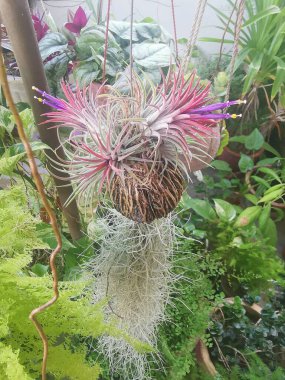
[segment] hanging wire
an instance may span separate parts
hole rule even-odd
[[[102,76],[103,84],[106,80],[106,64],[107,58],[108,42],[109,28],[110,14],[111,4],[111,0],[108,0],[107,10],[106,21],[105,41],[104,52],[103,67],[103,71]]]
[[[195,20],[192,28],[190,37],[187,46],[185,57],[184,57],[182,65],[181,65],[184,72],[186,71],[192,55],[197,39],[201,24],[203,16],[207,2],[207,0],[200,0],[195,14]]]
[[[236,58],[238,54],[239,48],[239,40],[240,34],[242,27],[243,17],[245,6],[245,0],[240,0],[239,3],[237,13],[237,18],[235,26],[234,36],[234,40],[233,51],[229,68],[229,78],[225,97],[225,101],[226,103],[229,99],[230,92],[231,82],[233,78],[234,71]]]
[[[101,23],[102,15],[103,0],[99,0],[98,2],[97,11],[97,24],[99,25]]]
[[[131,96],[133,92],[133,53],[133,32],[134,14],[134,0],[131,0],[131,9],[130,28],[130,78]]]
[[[220,69],[220,65],[222,56],[222,54],[224,43],[225,38],[229,28],[229,24],[231,23],[235,10],[237,6],[238,0],[236,0],[236,1],[233,7],[227,23],[222,36],[222,41],[220,45],[219,56],[216,68],[217,73]]]
[[[172,15],[173,25],[174,34],[175,44],[175,53],[176,61],[178,61],[178,46],[177,33],[176,20],[175,13],[174,0],[171,0]]]

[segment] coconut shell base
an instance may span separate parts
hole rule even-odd
[[[124,176],[116,175],[111,182],[110,191],[110,196],[115,208],[124,216],[138,223],[150,223],[155,220],[167,216],[177,205],[181,197],[184,190],[184,180],[180,171],[169,163],[167,167],[163,164],[157,164],[153,169],[146,164],[137,163],[133,165],[131,173],[125,171]]]

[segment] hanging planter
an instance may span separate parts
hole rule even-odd
[[[130,94],[121,93],[116,86],[99,87],[92,85],[80,91],[78,87],[74,93],[66,83],[61,86],[67,100],[58,99],[35,88],[42,96],[38,100],[56,109],[46,115],[49,121],[60,127],[67,127],[71,130],[69,138],[62,142],[68,161],[62,162],[63,171],[68,170],[74,185],[74,195],[86,206],[106,197],[112,202],[110,206],[104,206],[104,216],[96,219],[99,243],[101,247],[99,256],[92,260],[86,268],[94,282],[92,290],[96,302],[107,297],[106,320],[116,320],[119,328],[134,339],[138,340],[147,348],[138,352],[128,340],[106,336],[99,339],[99,347],[109,358],[113,369],[123,372],[125,378],[144,379],[147,367],[147,353],[156,350],[156,329],[165,318],[164,311],[170,296],[170,290],[175,279],[171,271],[171,264],[176,244],[176,234],[171,215],[178,203],[193,171],[206,166],[218,148],[220,136],[218,124],[220,120],[230,118],[230,114],[219,113],[221,109],[238,103],[234,101],[225,103],[209,104],[210,85],[202,85],[194,71],[186,81],[182,69],[170,71],[159,88],[132,71],[125,77],[130,86]]]

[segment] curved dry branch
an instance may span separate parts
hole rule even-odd
[[[36,318],[37,314],[42,312],[56,302],[59,296],[57,270],[56,271],[55,260],[56,256],[60,251],[62,247],[62,242],[60,233],[55,214],[48,201],[45,192],[43,183],[40,175],[39,174],[35,159],[31,147],[24,130],[23,124],[12,97],[7,78],[2,51],[1,44],[0,45],[0,82],[8,105],[13,115],[17,127],[18,133],[23,144],[28,158],[29,164],[33,178],[42,201],[47,213],[48,213],[57,242],[57,246],[50,256],[50,266],[53,278],[53,284],[54,296],[46,303],[33,310],[29,317],[35,326],[42,340],[43,344],[42,378],[42,380],[46,380],[46,371],[48,352],[48,340],[41,325]],[[1,40],[1,34],[0,36],[0,42]]]

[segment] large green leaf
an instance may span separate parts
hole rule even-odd
[[[146,43],[139,44],[135,44],[133,47],[133,57],[135,62],[139,65],[149,69],[159,67],[166,67],[170,65],[171,59],[172,54],[169,46],[164,44],[158,43]]]
[[[241,171],[242,172],[244,173],[250,170],[254,167],[254,163],[251,157],[248,156],[242,153],[241,152],[241,157],[238,163],[238,165]]]
[[[80,86],[88,85],[94,81],[98,80],[100,77],[100,73],[101,71],[98,65],[94,60],[90,61],[86,61],[81,63],[75,68],[73,73],[75,78],[78,82]]]
[[[216,214],[214,210],[208,201],[199,199],[187,198],[187,201],[185,202],[185,206],[192,209],[199,215],[205,219],[211,221],[215,221],[217,218]]]
[[[260,206],[252,206],[243,210],[241,213],[238,217],[234,225],[236,227],[244,227],[251,223],[253,223],[259,216],[262,210],[262,207]]]
[[[245,147],[249,150],[253,150],[255,151],[260,150],[264,143],[264,138],[263,136],[257,128],[255,128],[247,137],[245,141]]]
[[[216,213],[222,220],[231,221],[236,218],[236,211],[235,209],[230,203],[220,199],[214,199]]]
[[[125,21],[119,21],[111,20],[109,24],[109,28],[111,32],[112,32],[121,38],[121,39],[130,40],[131,32],[130,27],[130,23]],[[135,42],[139,40],[139,38],[136,31],[135,24],[134,25],[132,36],[132,40]]]
[[[62,52],[66,50],[68,46],[68,42],[64,35],[60,33],[47,33],[39,43],[39,47],[42,59],[44,60],[50,56],[52,54],[58,52]]]

